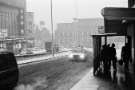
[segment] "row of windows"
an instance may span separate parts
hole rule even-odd
[[[0,12],[0,33],[1,35],[4,31],[4,33],[7,32],[7,34],[4,34],[7,36],[0,35],[4,37],[11,36],[16,36],[20,34],[18,33],[23,34],[24,34],[24,11],[22,10],[19,11],[19,13],[12,11],[14,12],[10,11],[9,12],[5,10],[5,12],[1,11]]]
[[[20,16],[19,18],[20,22],[19,20],[20,28],[21,31],[20,32],[21,35],[24,35],[25,31],[23,30],[25,29],[24,26],[25,28],[24,21],[24,11],[25,10],[21,9],[19,15],[20,13],[19,17]]]
[[[17,14],[15,13],[8,13],[0,12],[0,33],[5,33],[3,32],[7,33],[7,35],[11,36],[9,35],[13,36],[11,35],[16,35],[17,27]]]

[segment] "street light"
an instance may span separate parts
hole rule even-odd
[[[53,4],[52,0],[50,0],[50,4],[51,12],[51,25],[52,37],[52,54],[54,57],[54,36],[53,32],[54,34],[53,21]]]

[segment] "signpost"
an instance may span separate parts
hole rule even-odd
[[[52,37],[52,54],[54,57],[54,32],[53,28],[54,30],[53,25],[53,4],[52,0],[50,0],[50,4],[51,12],[51,25]]]

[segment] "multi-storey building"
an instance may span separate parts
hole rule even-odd
[[[26,43],[25,48],[30,48],[34,47],[34,35],[33,37],[34,30],[35,28],[33,27],[35,27],[34,22],[34,13],[32,12],[25,12],[25,37]]]
[[[25,16],[26,26],[25,24],[26,28],[25,27],[26,34],[32,33],[30,32],[33,32],[34,26],[34,13],[32,12],[25,12]]]
[[[52,41],[51,33],[49,31],[46,27],[41,27],[43,28],[37,28],[33,34],[33,35],[35,42],[35,47],[44,48],[45,48],[45,42],[49,42]]]
[[[59,23],[57,26],[57,30],[55,32],[55,39],[56,43],[60,44],[62,46],[70,48],[80,46],[80,45],[82,46],[91,48],[92,46],[92,37],[91,39],[90,35],[95,34],[99,33],[98,32],[98,26],[103,26],[104,22],[103,23],[103,19],[99,18],[88,18],[86,19],[76,19],[71,23]]]
[[[25,27],[24,23],[25,25],[24,21],[25,23],[24,13],[26,9],[26,0],[0,0],[0,45],[2,49],[3,47],[6,48],[11,51],[14,51],[14,48],[21,48],[22,44],[21,43],[22,40],[20,40],[25,34]]]

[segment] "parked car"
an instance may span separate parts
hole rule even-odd
[[[9,52],[0,52],[0,90],[12,90],[12,88],[13,88],[17,85],[19,73],[18,71],[18,67],[17,64],[16,59],[13,53]]]

